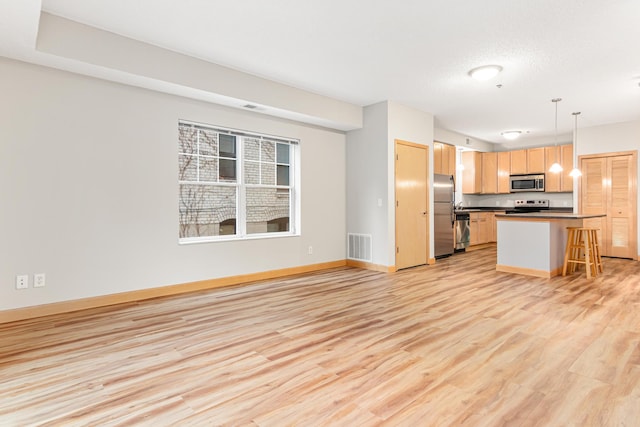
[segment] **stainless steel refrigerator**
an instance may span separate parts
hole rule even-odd
[[[447,256],[453,254],[454,250],[454,227],[455,223],[454,200],[454,179],[453,175],[434,174],[434,233],[435,255],[436,258]]]

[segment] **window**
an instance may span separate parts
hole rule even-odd
[[[179,170],[179,236],[180,242],[238,239],[261,236],[296,234],[298,205],[296,160],[298,144],[295,140],[213,127],[181,121],[179,125],[179,152],[178,156]]]

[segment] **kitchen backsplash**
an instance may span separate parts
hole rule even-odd
[[[514,200],[543,199],[549,200],[550,207],[555,208],[571,208],[573,205],[573,193],[519,193],[509,194],[487,195],[462,195],[456,191],[456,203],[462,202],[461,206],[468,207],[506,207],[504,208],[514,207]]]

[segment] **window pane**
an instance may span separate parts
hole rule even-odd
[[[245,151],[244,154],[244,158],[248,160],[258,161],[260,154],[260,143],[258,139],[252,138],[246,138],[244,146]]]
[[[179,152],[187,154],[196,154],[197,146],[197,130],[192,127],[183,125],[179,127]]]
[[[275,185],[275,164],[271,163],[272,164],[266,163],[261,163],[261,184],[266,185]]]
[[[199,139],[199,154],[202,155],[214,156],[217,155],[217,133],[213,131],[200,130]]]
[[[266,162],[275,162],[275,145],[273,142],[267,141],[262,141],[261,160],[261,161]]]
[[[231,182],[235,182],[236,178],[236,161],[229,159],[219,159],[219,173],[220,181]]]
[[[277,185],[281,185],[288,186],[289,184],[289,166],[285,165],[277,165]]]
[[[197,156],[193,156],[179,155],[179,181],[197,181]]]
[[[236,222],[236,187],[230,187],[192,184],[180,184],[179,214],[180,222],[179,234],[181,238],[188,237],[196,237],[215,236],[223,234],[230,234],[230,224]],[[235,234],[235,226],[231,234]]]
[[[231,135],[223,134],[219,134],[219,140],[220,148],[219,156],[221,157],[236,158],[236,137]]]
[[[233,219],[229,219],[221,222],[219,226],[219,235],[232,235],[236,234],[236,220],[234,217]]]
[[[285,144],[279,143],[277,145],[277,163],[284,164],[289,164],[289,144]]]
[[[278,218],[267,222],[267,231],[270,232],[285,232],[289,231],[289,217],[284,217],[282,218]]]
[[[199,162],[200,167],[199,174],[199,181],[204,182],[218,182],[218,159],[216,158],[199,157]]]
[[[246,184],[260,184],[259,166],[260,166],[258,162],[252,162],[248,161],[245,162],[244,177]]]
[[[274,188],[247,188],[246,192],[247,196],[247,233],[251,234],[284,231],[288,231],[289,227],[290,197],[289,190],[278,190]],[[279,224],[286,223],[287,230],[280,229],[285,226]],[[278,226],[273,225],[275,220],[278,220]]]

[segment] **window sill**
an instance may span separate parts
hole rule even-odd
[[[266,233],[246,235],[242,237],[232,236],[199,237],[179,239],[178,244],[181,245],[187,245],[207,243],[234,242],[253,240],[259,240],[279,238],[300,237],[299,233],[284,232],[278,233]]]

